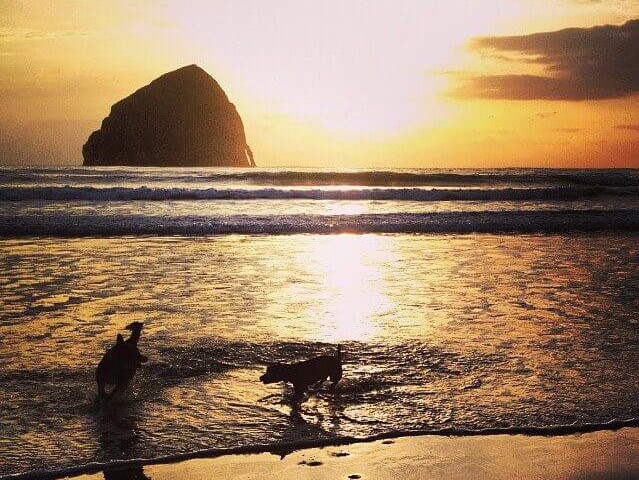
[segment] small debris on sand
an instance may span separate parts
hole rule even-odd
[[[345,457],[351,455],[347,452],[332,452],[331,455],[335,457]]]
[[[481,379],[477,378],[471,381],[470,384],[467,385],[461,388],[464,390],[479,388],[482,384],[482,383]]]

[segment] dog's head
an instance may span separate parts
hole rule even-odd
[[[143,327],[144,323],[142,322],[135,321],[131,323],[124,327],[125,329],[133,332],[136,331],[141,331]]]
[[[282,364],[278,363],[276,364],[272,364],[267,366],[266,372],[260,377],[260,381],[265,384],[269,384],[284,381],[283,375],[284,367]]]

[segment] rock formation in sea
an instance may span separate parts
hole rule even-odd
[[[84,166],[91,166],[201,166],[229,166],[244,167],[255,166],[252,153],[247,144],[242,121],[236,109],[218,83],[207,73],[195,64],[165,74],[113,105],[109,114],[102,122],[101,128],[91,134],[83,148]]]

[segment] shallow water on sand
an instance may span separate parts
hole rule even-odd
[[[86,238],[66,239],[42,238],[0,240],[0,475],[124,458],[151,457],[208,448],[263,444],[344,435],[365,436],[389,431],[586,424],[638,417],[639,368],[639,233],[545,235],[334,235]],[[339,342],[344,350],[345,376],[335,392],[322,391],[293,412],[287,388],[257,382],[265,363],[277,360],[290,361],[333,351]],[[130,393],[110,406],[95,405],[94,367],[119,330],[133,319],[146,322],[139,349],[150,358],[135,380]]]

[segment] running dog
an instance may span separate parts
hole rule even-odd
[[[333,390],[342,377],[342,359],[340,346],[338,344],[336,356],[319,356],[302,362],[291,364],[287,364],[279,363],[268,365],[265,373],[260,377],[260,381],[265,384],[269,384],[279,382],[284,382],[291,383],[294,388],[294,396],[299,397],[311,387],[316,388],[320,386],[329,378],[332,383],[331,387]]]
[[[98,365],[95,373],[98,389],[98,400],[105,398],[109,400],[118,392],[126,389],[133,378],[140,365],[147,362],[148,358],[140,353],[137,346],[144,323],[135,321],[124,327],[131,332],[130,337],[125,341],[120,333],[117,336],[116,344],[108,349]],[[114,385],[113,390],[107,395],[105,388],[105,384]]]

